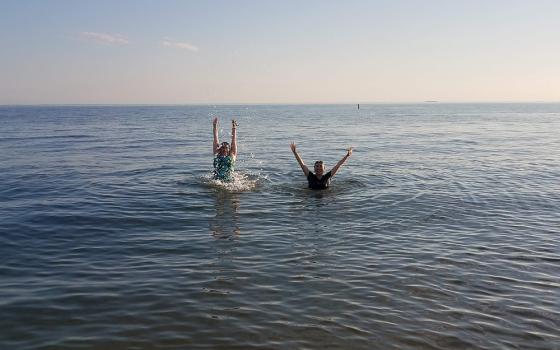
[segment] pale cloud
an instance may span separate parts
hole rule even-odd
[[[129,40],[124,36],[120,34],[113,34],[93,32],[82,32],[81,35],[86,38],[96,41],[100,43],[116,45],[124,45],[129,44]]]
[[[169,47],[188,50],[191,51],[196,52],[200,49],[199,48],[189,43],[185,42],[181,42],[174,40],[170,38],[164,38],[163,42],[162,40],[162,45],[165,47]]]

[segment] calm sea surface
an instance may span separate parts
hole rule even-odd
[[[127,106],[0,107],[0,349],[560,349],[560,104],[424,104],[411,105],[349,105],[283,106]],[[239,122],[238,181],[226,186],[212,181],[212,117],[220,117],[222,140],[230,138],[230,118]],[[294,140],[304,161],[324,160],[328,169],[344,156],[346,147],[355,146],[354,154],[338,173],[328,191],[306,190],[306,180],[288,146]]]

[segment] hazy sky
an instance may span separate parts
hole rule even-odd
[[[313,1],[309,0],[245,1],[230,0],[218,1],[62,1],[0,0],[0,104],[83,103],[300,103],[452,101],[560,101],[560,1],[428,1]]]

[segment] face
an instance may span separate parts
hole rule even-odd
[[[324,172],[325,167],[323,162],[321,161],[317,161],[314,166],[314,170],[317,176],[318,175],[322,175]]]
[[[221,144],[221,145],[218,149],[218,154],[222,155],[226,155],[229,154],[229,144],[225,142]]]

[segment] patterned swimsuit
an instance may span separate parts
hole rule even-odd
[[[217,155],[214,159],[214,179],[225,181],[233,181],[233,177],[232,177],[234,169],[235,161],[232,156],[223,156]]]

